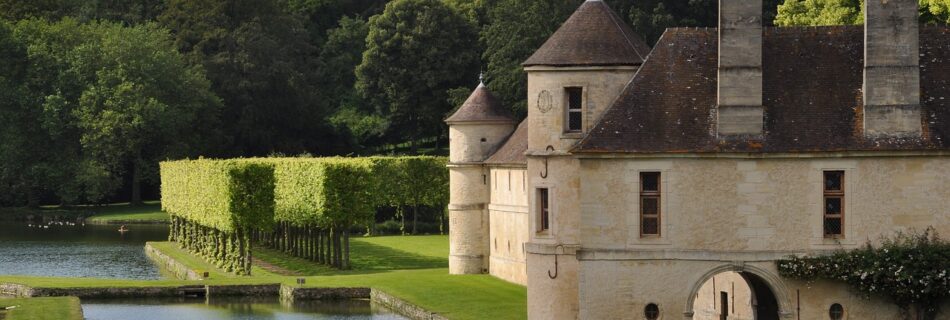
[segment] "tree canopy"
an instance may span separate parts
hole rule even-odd
[[[362,95],[381,108],[383,114],[389,121],[391,130],[402,131],[413,144],[424,135],[438,135],[442,133],[440,122],[453,107],[447,104],[447,90],[475,83],[476,79],[471,75],[477,74],[479,64],[477,35],[473,24],[460,13],[438,0],[396,0],[388,3],[382,14],[370,18],[368,35],[362,62],[356,69],[357,87]],[[425,123],[434,125],[425,127]]]
[[[781,26],[811,26],[834,25],[858,25],[864,22],[863,8],[864,0],[787,0],[779,6],[777,15],[775,19],[775,24]],[[919,0],[920,10],[920,22],[925,23],[950,23],[950,0]]]

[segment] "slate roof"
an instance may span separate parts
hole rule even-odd
[[[456,112],[444,121],[448,123],[471,122],[514,122],[516,121],[509,109],[505,108],[502,104],[488,89],[484,84],[480,84]]]
[[[944,26],[924,26],[920,30],[921,93],[923,133],[919,138],[900,139],[896,138],[876,139],[864,138],[862,125],[863,47],[863,27],[857,26],[766,28],[764,32],[763,73],[765,120],[764,139],[759,141],[732,141],[718,139],[715,134],[717,83],[717,29],[680,28],[667,30],[637,74],[615,103],[573,151],[580,153],[678,153],[757,152],[761,153],[833,151],[950,150],[950,29]]]
[[[525,153],[528,148],[528,122],[526,118],[519,124],[517,128],[508,139],[485,163],[497,165],[527,165],[527,159]]]
[[[530,57],[522,65],[527,66],[610,66],[641,65],[651,49],[604,1],[594,0],[588,0],[583,3],[561,27]]]

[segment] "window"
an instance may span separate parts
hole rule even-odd
[[[843,319],[844,313],[843,306],[840,304],[836,303],[832,305],[831,306],[829,310],[829,316],[831,320],[839,320]]]
[[[660,236],[660,172],[642,172],[640,175],[641,188],[640,193],[640,207],[641,237],[650,236]]]
[[[547,188],[539,188],[537,193],[538,215],[538,221],[537,232],[543,232],[549,230],[550,224],[550,215],[549,196]]]
[[[659,319],[659,309],[657,305],[653,303],[650,303],[645,307],[644,312],[646,319],[650,320],[654,320]]]
[[[583,111],[582,113],[583,88],[579,87],[569,87],[565,89],[568,104],[567,107],[567,125],[566,132],[581,132],[583,127]]]
[[[824,236],[828,238],[839,238],[844,236],[844,219],[845,189],[844,187],[845,171],[825,171],[824,174],[823,224]]]

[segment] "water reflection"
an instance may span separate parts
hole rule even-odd
[[[43,224],[38,226],[25,223],[2,223],[0,227],[0,274],[17,275],[135,279],[160,279],[161,275],[158,267],[149,261],[145,255],[143,247],[146,241],[161,241],[167,239],[168,225],[128,225],[129,232],[120,233],[116,225],[93,225]]]
[[[236,298],[200,300],[166,299],[154,299],[97,300],[83,299],[83,312],[87,320],[125,319],[148,320],[196,319],[215,320],[230,320],[234,319],[249,320],[339,319],[356,320],[389,320],[406,319],[385,308],[366,300],[318,301],[299,302],[294,304],[280,303],[277,298]]]

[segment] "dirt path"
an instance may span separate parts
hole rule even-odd
[[[292,271],[269,263],[260,259],[252,257],[252,264],[261,267],[261,268],[270,272],[284,276],[298,276],[303,275],[298,272]]]

